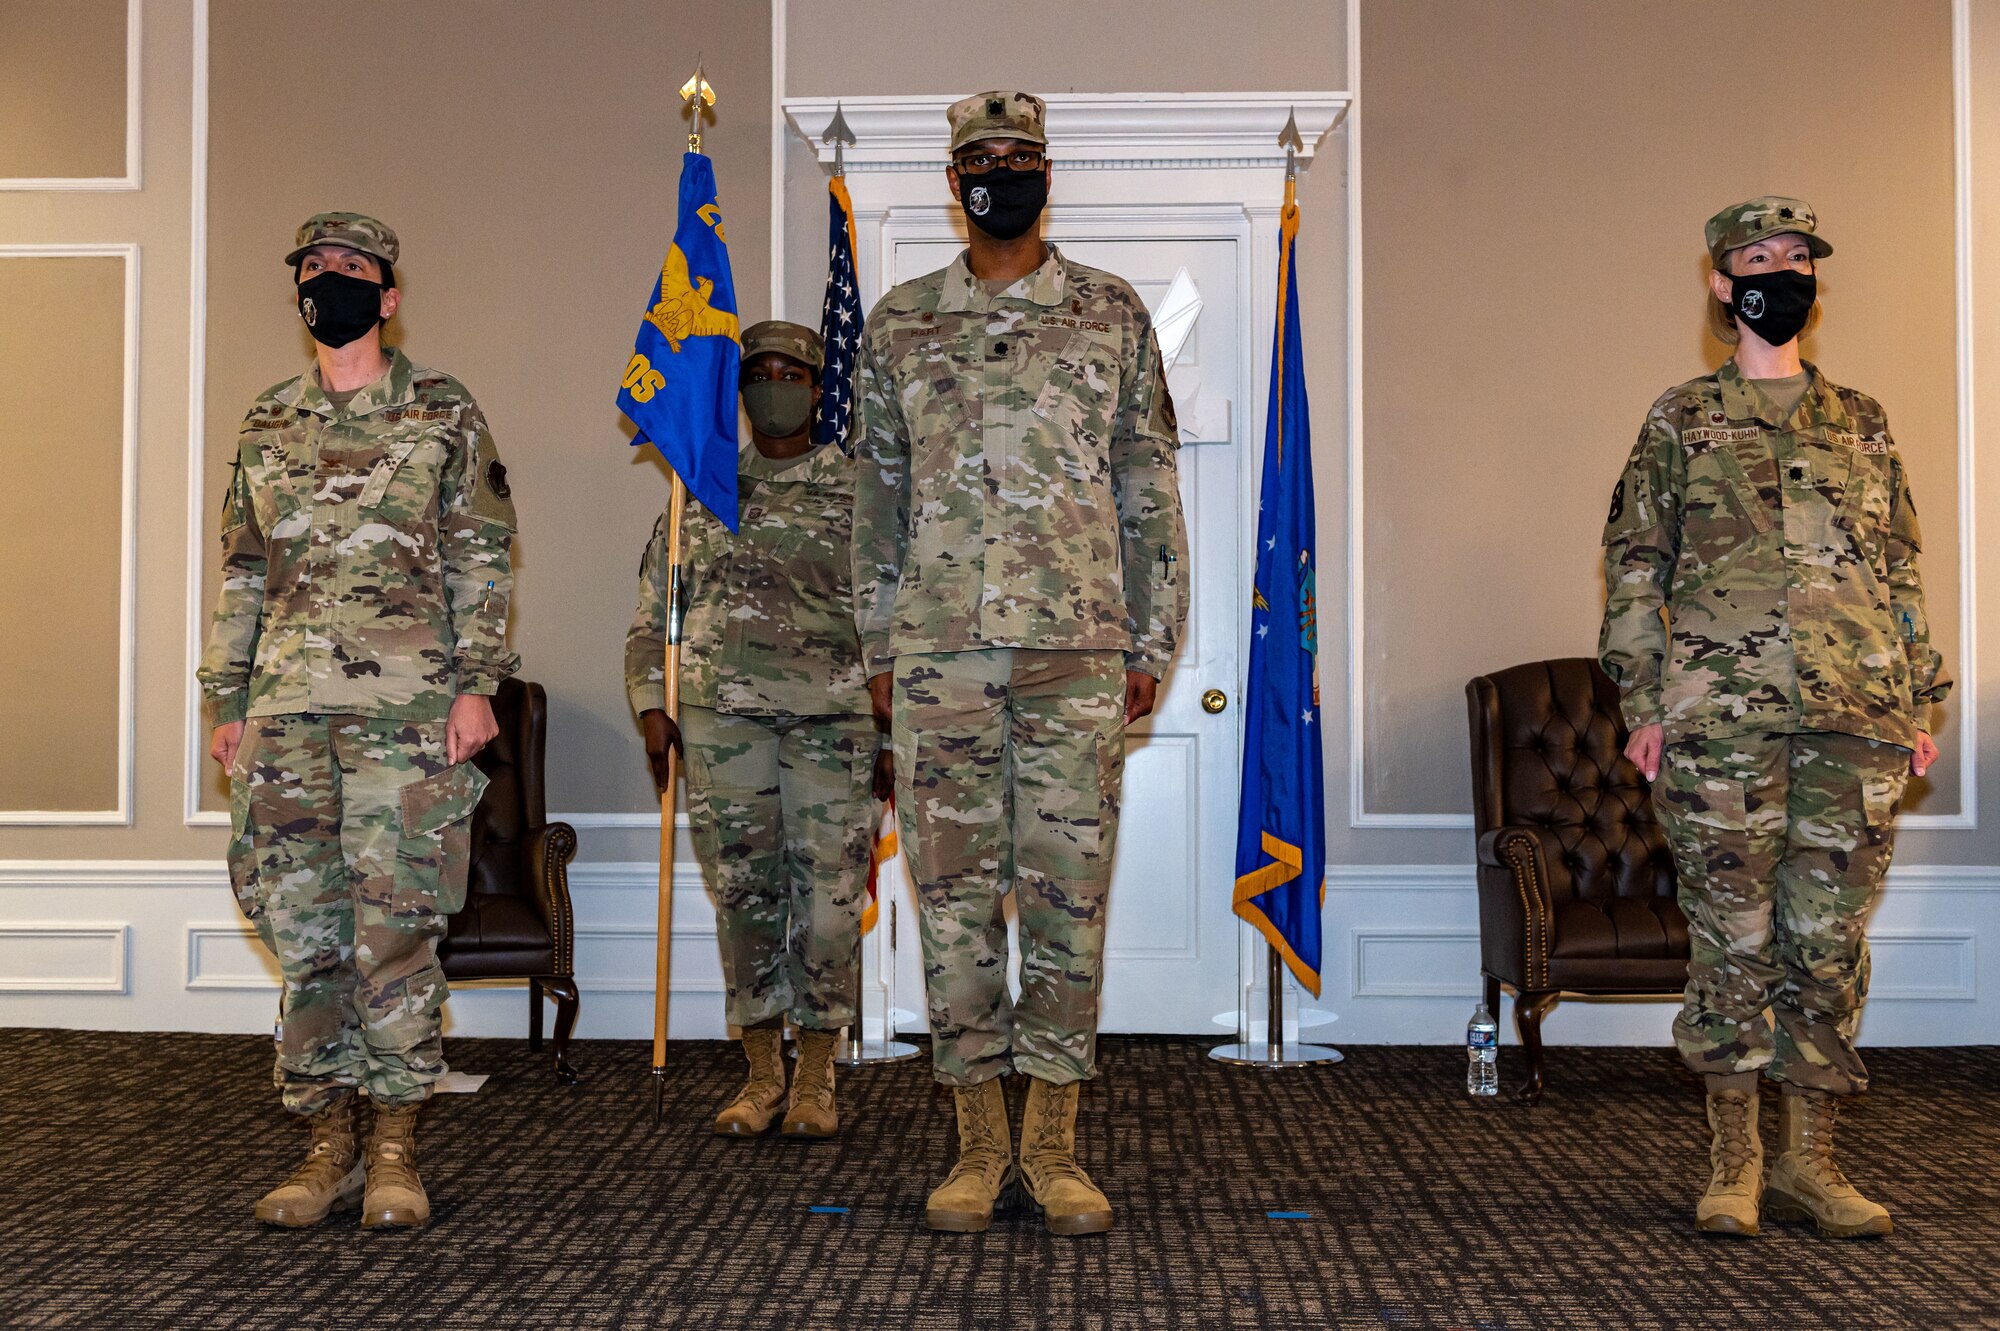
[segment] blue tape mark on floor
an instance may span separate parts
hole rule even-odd
[[[1311,1213],[1306,1211],[1274,1211],[1266,1212],[1267,1218],[1277,1220],[1302,1220],[1311,1218]]]
[[[814,1214],[849,1214],[849,1208],[842,1206],[811,1205],[807,1209]]]

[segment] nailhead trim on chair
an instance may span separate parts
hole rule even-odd
[[[1517,834],[1502,837],[1497,848],[1506,858],[1512,870],[1517,891],[1521,898],[1527,933],[1525,943],[1524,972],[1531,987],[1546,987],[1548,980],[1549,946],[1546,915],[1542,908],[1545,892],[1535,868],[1537,850],[1531,838]],[[1525,856],[1518,854],[1524,845],[1528,852]],[[1538,978],[1535,972],[1538,956],[1540,965]]]
[[[555,900],[556,894],[552,891],[549,907],[555,968],[555,973],[568,977],[574,976],[573,923],[571,906],[566,893],[560,894],[563,900]],[[575,849],[575,835],[558,833],[545,838],[544,863],[544,881],[553,885],[560,874],[566,883],[566,862]],[[559,850],[566,850],[569,854],[558,854]]]

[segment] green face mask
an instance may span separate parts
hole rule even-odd
[[[740,390],[745,412],[754,430],[765,438],[787,438],[797,433],[806,425],[812,409],[812,387],[808,382],[760,381],[747,384]]]

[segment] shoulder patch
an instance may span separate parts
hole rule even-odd
[[[1178,442],[1178,425],[1177,412],[1172,396],[1163,360],[1156,345],[1152,369],[1154,380],[1154,400],[1151,426],[1155,432],[1174,436]]]
[[[1606,519],[1607,525],[1615,523],[1621,518],[1624,513],[1626,504],[1626,484],[1622,476],[1615,486],[1608,515]]]

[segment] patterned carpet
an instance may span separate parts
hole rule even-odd
[[[667,1126],[651,1126],[646,1046],[624,1041],[580,1045],[581,1087],[560,1088],[520,1041],[455,1040],[448,1051],[458,1070],[493,1074],[480,1093],[440,1097],[424,1120],[422,1161],[438,1214],[421,1234],[361,1233],[349,1215],[307,1232],[266,1231],[248,1219],[254,1198],[289,1169],[303,1141],[268,1089],[269,1043],[257,1038],[0,1030],[0,1325],[10,1328],[671,1327],[1451,1328],[2000,1327],[2000,1049],[1871,1052],[1876,1085],[1845,1130],[1851,1171],[1894,1211],[1898,1232],[1882,1243],[1839,1242],[1776,1226],[1755,1242],[1699,1240],[1687,1220],[1705,1149],[1695,1084],[1664,1050],[1554,1049],[1542,1106],[1468,1102],[1452,1049],[1353,1047],[1344,1066],[1267,1074],[1209,1063],[1203,1041],[1107,1039],[1104,1074],[1083,1099],[1086,1162],[1118,1208],[1118,1229],[1103,1238],[1055,1240],[1031,1213],[1013,1213],[983,1236],[934,1236],[921,1227],[922,1198],[948,1164],[948,1109],[921,1063],[847,1073],[841,1086],[849,1130],[831,1144],[719,1141],[704,1128],[739,1076],[732,1046],[675,1045]]]

